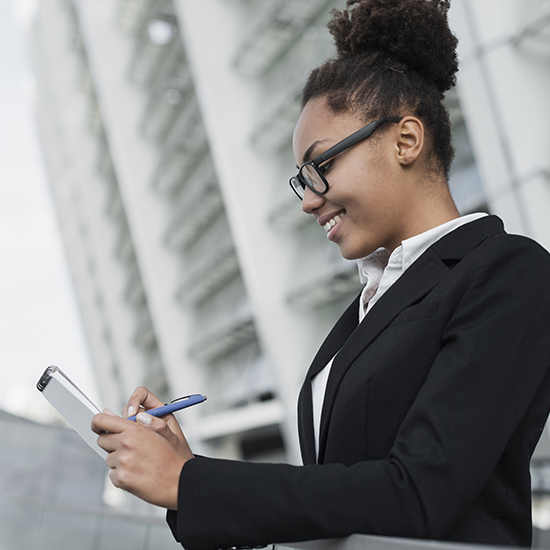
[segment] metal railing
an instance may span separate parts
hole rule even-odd
[[[514,547],[503,547],[469,544],[450,543],[438,541],[400,538],[363,535],[353,535],[343,539],[334,539],[311,541],[300,543],[277,545],[273,545],[273,550],[514,550]]]

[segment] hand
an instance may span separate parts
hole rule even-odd
[[[135,422],[118,417],[110,412],[95,415],[92,421],[92,430],[99,435],[97,444],[109,453],[105,461],[111,470],[109,477],[114,485],[152,504],[177,511],[178,485],[182,467],[192,454],[186,459],[171,445],[167,439],[155,431]]]
[[[122,417],[126,418],[138,413],[136,420],[165,438],[186,460],[194,457],[182,431],[174,415],[170,414],[159,418],[144,414],[139,414],[139,411],[146,411],[164,405],[158,398],[145,387],[139,387],[134,390],[127,403],[122,410]]]

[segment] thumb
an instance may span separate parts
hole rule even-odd
[[[143,425],[152,429],[154,429],[154,426],[152,426],[153,420],[157,420],[153,416],[144,412],[141,412],[136,415],[136,422],[137,422]]]
[[[141,412],[136,415],[136,422],[137,422],[143,425],[165,437],[167,437],[168,433],[172,433],[168,426],[166,422],[163,418],[155,417],[145,412]]]
[[[177,448],[179,441],[168,425],[164,418],[159,418],[143,412],[137,414],[136,421],[142,425],[154,431],[165,438],[171,445]]]

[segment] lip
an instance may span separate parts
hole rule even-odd
[[[345,218],[345,216],[344,216],[328,231],[327,236],[328,240],[333,241],[334,241],[339,230]]]
[[[317,221],[322,228],[325,224],[336,216],[339,215],[345,214],[345,209],[341,209],[340,211],[335,211],[331,213],[327,214],[324,215],[318,218]]]

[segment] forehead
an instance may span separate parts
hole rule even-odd
[[[293,148],[296,161],[301,164],[305,152],[314,146],[312,153],[320,152],[346,137],[363,126],[364,124],[358,116],[348,113],[334,113],[328,106],[324,98],[316,98],[309,101],[302,111],[295,128],[293,139]],[[318,143],[320,147],[314,147]]]

